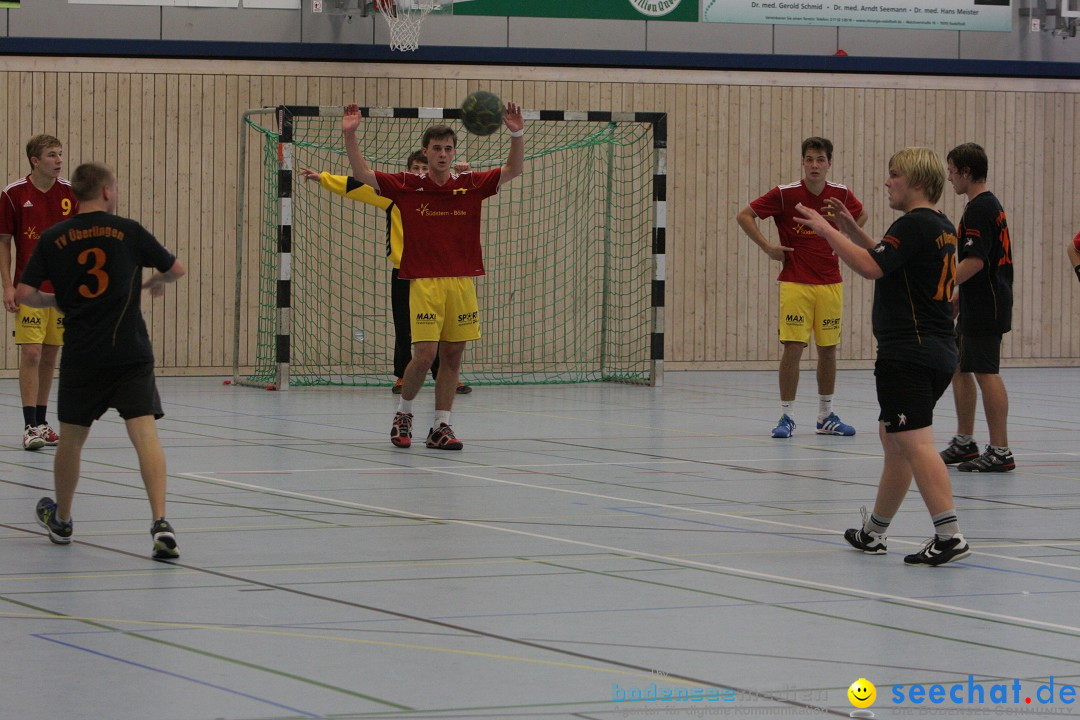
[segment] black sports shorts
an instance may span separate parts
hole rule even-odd
[[[964,373],[999,374],[1000,366],[1000,350],[1002,339],[1002,334],[973,336],[969,335],[958,335],[957,343],[959,354],[959,371]]]
[[[88,427],[111,407],[116,409],[124,420],[150,415],[159,420],[164,415],[156,386],[153,363],[140,363],[133,365],[99,368],[63,368],[60,374],[58,393],[58,415],[60,422]]]
[[[931,426],[933,421],[933,411],[937,401],[951,382],[952,373],[925,366],[887,359],[878,359],[875,364],[875,375],[877,395],[880,408],[879,421],[884,422],[886,432],[891,433],[918,429]]]

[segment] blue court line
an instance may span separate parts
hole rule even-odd
[[[311,718],[324,718],[325,716],[312,713],[236,690],[173,672],[140,663],[52,638],[42,634],[32,634],[33,637],[109,659],[143,669],[162,674],[249,699]]]

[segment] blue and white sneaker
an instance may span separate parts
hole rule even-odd
[[[780,419],[777,426],[772,431],[772,438],[790,438],[792,435],[796,425],[793,419],[785,413]]]
[[[853,427],[842,422],[840,418],[834,413],[830,413],[827,417],[817,422],[816,431],[817,434],[842,436],[852,436],[857,433]]]
[[[47,530],[51,542],[62,545],[71,543],[73,532],[73,522],[70,518],[62,523],[57,516],[57,503],[50,497],[43,497],[38,502],[35,511],[36,518],[39,525]]]

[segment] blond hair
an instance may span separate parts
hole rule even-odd
[[[888,168],[906,176],[910,187],[921,187],[931,203],[936,204],[940,199],[946,181],[947,173],[946,167],[939,155],[929,148],[921,147],[909,147],[897,151],[890,159]]]

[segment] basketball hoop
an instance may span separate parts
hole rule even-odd
[[[418,48],[420,31],[423,20],[431,12],[439,7],[438,0],[374,0],[374,7],[382,13],[390,32],[390,40],[389,45],[392,50],[409,51],[414,51]]]

